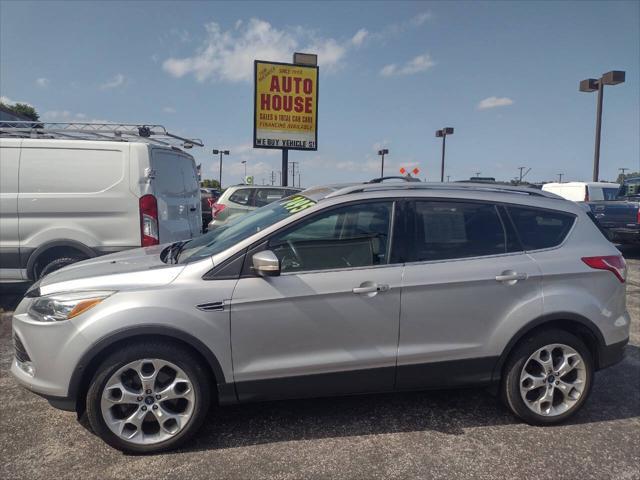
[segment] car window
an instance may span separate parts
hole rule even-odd
[[[239,189],[230,195],[229,200],[231,202],[242,205],[248,205],[250,201],[251,195],[252,190],[244,188],[245,189]]]
[[[603,188],[603,196],[605,201],[609,201],[616,200],[617,198],[618,193],[619,189],[617,188]]]
[[[389,230],[393,201],[383,202],[370,202],[336,208],[317,215],[273,237],[269,243],[269,247],[280,260],[282,273],[292,272],[360,267],[388,264]]]
[[[429,261],[472,257],[501,254],[507,252],[507,238],[506,233],[495,206],[488,204],[466,202],[416,201],[415,205],[413,245],[409,245],[409,261]]]
[[[519,207],[509,206],[507,209],[519,236],[525,250],[533,250],[553,247],[559,245],[565,238],[572,226],[575,220],[575,216],[570,213],[526,207]]]
[[[293,193],[293,192],[287,190],[274,188],[268,189],[258,189],[255,196],[254,203],[256,207],[261,207],[268,204],[273,202]]]

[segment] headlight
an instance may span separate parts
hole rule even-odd
[[[92,308],[114,293],[111,291],[95,291],[93,292],[82,292],[53,294],[36,298],[28,309],[28,314],[36,320],[43,322],[50,322],[67,320],[75,317],[83,313]]]

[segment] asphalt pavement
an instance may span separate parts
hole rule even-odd
[[[75,414],[52,409],[46,401],[16,385],[8,371],[13,356],[10,338],[10,316],[4,313],[0,329],[0,479],[183,479],[304,479],[313,478],[358,479],[443,478],[506,479],[548,478],[561,479],[640,479],[640,251],[626,251],[630,272],[627,289],[628,306],[633,318],[631,340],[622,363],[596,374],[594,389],[585,407],[566,424],[552,427],[533,427],[516,420],[491,394],[481,389],[468,389],[277,402],[228,407],[212,411],[197,438],[180,451],[150,456],[129,456],[112,449],[78,423]],[[16,302],[6,294],[1,301],[5,310]]]

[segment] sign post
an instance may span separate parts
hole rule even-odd
[[[317,57],[313,55],[296,53],[293,59],[301,62],[292,64],[254,60],[254,125],[253,148],[281,149],[282,154],[281,185],[288,186],[288,150],[317,150],[318,79],[319,70],[316,64],[308,65],[317,61]]]

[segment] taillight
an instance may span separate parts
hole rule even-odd
[[[624,283],[626,279],[626,263],[624,259],[621,255],[615,255],[611,256],[582,257],[582,260],[585,264],[594,269],[605,270],[609,271],[615,275],[621,283]]]
[[[589,202],[589,197],[588,186],[585,186],[585,196],[584,200],[585,202]]]
[[[637,212],[637,220],[636,220],[639,225],[640,225],[640,205]]]
[[[226,205],[222,204],[214,203],[212,206],[212,217],[215,219],[218,214],[223,211],[226,207]]]
[[[157,201],[154,195],[149,194],[142,196],[139,200],[141,239],[141,244],[143,247],[155,245],[159,244],[158,214]]]

